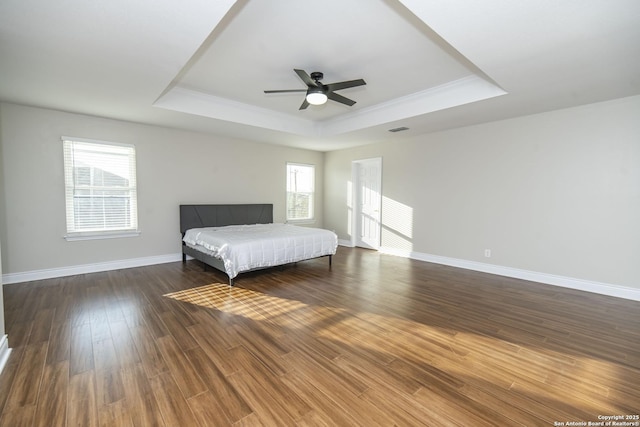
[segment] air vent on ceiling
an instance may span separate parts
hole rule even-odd
[[[399,127],[391,129],[387,130],[390,132],[398,132],[405,131],[409,129],[408,127]]]

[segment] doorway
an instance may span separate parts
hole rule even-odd
[[[381,195],[382,177],[382,158],[371,158],[373,159],[357,160],[352,162],[352,180],[354,184],[353,199],[353,208],[354,206],[352,230],[354,230],[352,238],[354,246],[378,250],[381,243],[381,205],[382,199]]]

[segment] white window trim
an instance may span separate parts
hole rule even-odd
[[[315,177],[316,171],[316,165],[312,164],[303,163],[295,162],[286,162],[286,169],[285,186],[288,184],[288,170],[289,166],[299,166],[308,167],[312,168],[314,173],[313,178],[313,193],[311,218],[299,219],[290,219],[287,217],[288,213],[288,192],[286,187],[285,188],[285,222],[293,224],[316,224],[316,217],[315,213],[316,207],[316,181]]]
[[[69,231],[62,237],[67,241],[80,241],[135,237],[139,236],[141,232],[138,227],[137,208],[137,175],[136,177],[136,206],[133,213],[136,215],[136,225],[135,229],[129,228],[124,229],[87,231]],[[135,148],[134,144],[129,144],[106,141],[84,138],[62,136],[61,140],[64,146],[65,141],[81,142],[111,146],[130,147]],[[63,165],[65,184],[65,222],[68,215],[67,197],[66,193],[67,189],[67,169],[66,164]],[[133,164],[135,169],[137,174],[137,165]],[[68,224],[65,224],[65,228],[68,228]]]
[[[74,241],[97,240],[119,238],[137,237],[141,234],[141,230],[135,230],[133,231],[116,231],[110,232],[106,231],[100,232],[80,232],[68,233],[63,237],[67,241]]]

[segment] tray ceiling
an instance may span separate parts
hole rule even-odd
[[[640,93],[640,2],[633,0],[594,0],[553,2],[376,0],[323,1],[293,0],[259,1],[255,0],[113,1],[100,4],[78,0],[11,0],[0,3],[0,100],[61,110],[325,151],[556,109]],[[363,78],[367,85],[338,92],[356,101],[352,108],[333,102],[298,111],[304,93],[264,94],[265,89],[305,89],[293,68],[324,72],[324,83]],[[387,130],[404,125],[410,130],[391,135]]]

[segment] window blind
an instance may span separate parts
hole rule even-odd
[[[117,231],[136,231],[138,227],[137,214],[137,196],[135,146],[128,145],[67,138],[63,138],[65,183],[67,233],[71,235],[107,233]]]

